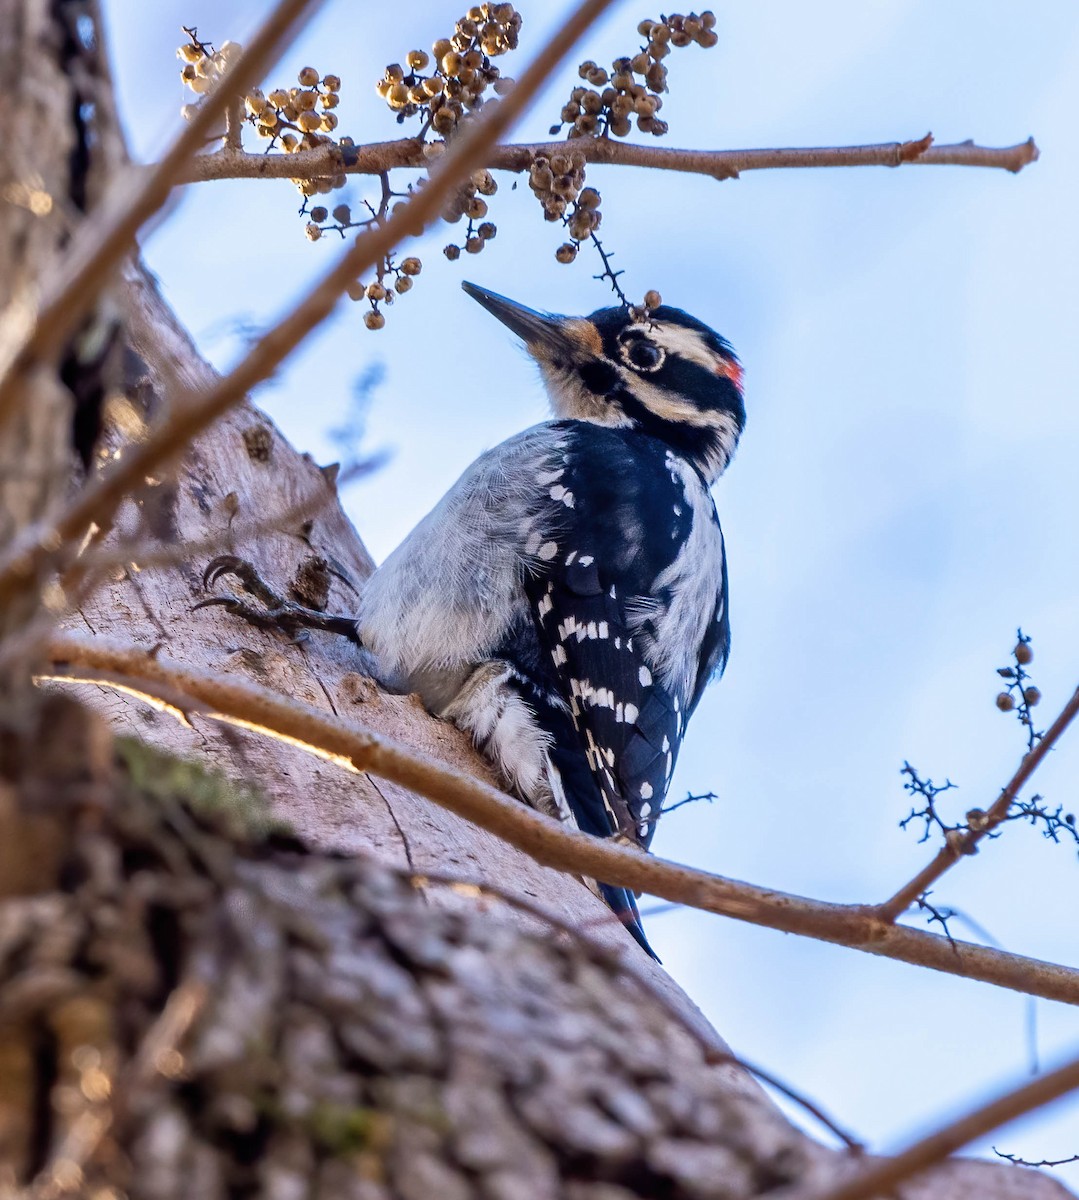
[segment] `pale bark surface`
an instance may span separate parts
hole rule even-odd
[[[53,1195],[90,1195],[104,1183],[135,1197],[560,1197],[752,1197],[788,1184],[828,1180],[856,1167],[850,1158],[819,1146],[787,1121],[743,1071],[707,1061],[724,1044],[662,969],[649,961],[588,889],[397,786],[346,771],[285,743],[196,716],[188,725],[132,696],[86,685],[54,684],[55,695],[15,750],[0,750],[0,1195],[47,1167]],[[455,729],[428,716],[413,699],[380,693],[347,642],[318,633],[302,648],[243,624],[222,610],[195,613],[205,561],[224,550],[246,555],[283,590],[347,613],[373,565],[335,496],[333,475],[293,450],[260,412],[244,406],[199,440],[179,471],[124,508],[106,546],[131,537],[137,546],[69,620],[82,634],[134,643],[207,670],[243,675],[482,776],[489,772]],[[0,179],[0,290],[6,347],[82,205],[72,193],[72,79],[79,76],[60,28],[78,7],[61,0],[0,0],[0,63],[9,78],[35,71],[36,88],[12,92]],[[130,265],[109,304],[124,352],[122,372],[105,376],[114,418],[100,452],[117,453],[176,396],[205,385],[211,374],[143,271]],[[43,514],[71,481],[70,395],[49,363],[33,376],[34,396],[0,434],[0,542]],[[904,1196],[945,1199],[1066,1196],[1052,1180],[1010,1167],[960,1162],[904,1188]],[[241,794],[186,768],[113,748],[111,734],[129,735],[258,787],[298,839],[266,835]],[[413,885],[406,876],[447,872],[515,895],[588,934],[582,942],[495,898]],[[9,200],[25,187],[56,198],[51,214]],[[112,104],[101,69],[90,71],[100,112]],[[104,723],[61,697],[84,698]]]

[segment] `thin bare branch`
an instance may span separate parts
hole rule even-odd
[[[1034,1169],[1053,1168],[1079,1162],[1079,1153],[1056,1159],[1029,1160],[1017,1155],[1001,1151],[994,1146],[993,1151],[995,1155],[1015,1165]]]
[[[102,572],[134,566],[140,571],[192,561],[198,557],[233,550],[236,546],[249,543],[276,531],[297,529],[337,499],[331,488],[325,487],[299,498],[286,507],[269,509],[264,515],[233,520],[224,530],[215,529],[198,540],[167,544],[152,536],[123,538],[112,544],[105,544],[84,553],[79,565],[89,571]],[[81,592],[76,599],[81,602],[86,596]],[[66,585],[63,589],[66,597],[69,589]]]
[[[874,1200],[878,1197],[898,1194],[895,1190],[899,1184],[943,1161],[960,1148],[1023,1115],[1038,1109],[1079,1087],[1079,1058],[1075,1058],[1054,1071],[1045,1074],[981,1106],[923,1138],[895,1156],[878,1159],[838,1186],[819,1188],[789,1188],[770,1193],[774,1200]]]
[[[788,894],[681,866],[627,846],[566,830],[560,823],[509,799],[493,787],[293,699],[284,698],[245,680],[222,678],[149,655],[138,647],[67,636],[55,639],[49,649],[50,677],[104,684],[163,704],[181,717],[193,711],[271,735],[308,749],[350,770],[370,772],[394,781],[487,830],[547,866],[651,894],[663,899],[789,933],[802,935],[1042,997],[1079,1005],[1079,970],[963,942],[882,921],[872,907],[834,904]]]
[[[93,215],[76,230],[69,252],[57,264],[22,343],[13,350],[13,356],[0,377],[0,427],[20,392],[19,381],[34,363],[49,359],[70,337],[124,256],[132,249],[137,231],[161,208],[192,158],[202,149],[221,121],[235,94],[256,83],[279,46],[285,41],[301,17],[317,0],[280,0],[233,64],[203,98],[162,159],[153,166],[122,177],[110,205],[109,199],[100,215]]]
[[[429,186],[415,191],[389,217],[358,236],[354,244],[279,323],[262,336],[234,369],[203,392],[172,404],[169,418],[95,483],[87,486],[47,529],[34,530],[0,560],[0,604],[10,593],[38,575],[44,563],[78,539],[90,524],[107,525],[126,496],[137,490],[145,478],[163,470],[182,455],[194,437],[241,400],[246,393],[269,376],[330,313],[345,289],[406,237],[416,235],[439,216],[447,196],[484,162],[491,146],[510,128],[559,62],[588,27],[613,0],[583,0],[541,50],[506,97],[496,104],[490,102],[454,141],[432,170]]]
[[[698,150],[638,144],[605,138],[578,138],[551,142],[494,146],[483,162],[487,169],[526,172],[537,157],[565,152],[568,146],[587,163],[638,167],[711,176],[718,180],[736,178],[743,172],[772,169],[920,165],[954,165],[1001,169],[1016,173],[1037,159],[1040,153],[1033,139],[1007,147],[985,147],[969,141],[935,146],[929,137],[903,142],[850,146],[725,150]],[[186,182],[264,178],[315,179],[341,173],[375,176],[396,168],[426,168],[421,139],[408,138],[350,148],[347,164],[339,147],[329,145],[291,154],[249,153],[227,149],[190,160],[185,169]]]
[[[950,867],[961,858],[976,853],[978,843],[1005,820],[1018,794],[1079,712],[1079,686],[1044,735],[1022,759],[1015,773],[977,827],[952,831],[932,861],[888,900],[876,908],[876,915],[883,920],[892,922],[929,890]]]

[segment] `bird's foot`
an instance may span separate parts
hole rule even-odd
[[[307,640],[311,629],[317,629],[343,636],[358,646],[362,644],[353,618],[325,613],[286,599],[265,582],[250,562],[232,555],[221,555],[210,561],[203,574],[203,587],[209,591],[224,575],[231,575],[238,581],[243,590],[260,602],[261,608],[233,595],[212,596],[193,605],[194,610],[215,606],[220,606],[256,627],[283,634],[296,645]]]

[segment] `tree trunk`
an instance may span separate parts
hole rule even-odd
[[[0,1168],[0,1194],[36,1180],[53,1195],[336,1197],[668,1197],[749,1198],[789,1183],[823,1182],[856,1169],[855,1158],[819,1146],[789,1123],[744,1071],[715,1061],[724,1044],[671,979],[642,953],[582,881],[555,872],[398,786],[344,771],[288,744],[201,716],[186,723],[132,695],[84,684],[49,684],[44,707],[29,704],[24,661],[7,688],[9,737],[0,774]],[[199,440],[176,473],[124,507],[106,545],[134,542],[125,562],[69,618],[73,630],[147,647],[181,663],[248,677],[489,779],[490,773],[455,729],[428,716],[415,699],[380,693],[347,643],[319,633],[301,647],[243,625],[222,609],[194,612],[207,559],[234,550],[305,601],[347,613],[373,565],[336,499],[333,473],[293,450],[260,412],[244,406]],[[86,6],[65,0],[0,0],[0,66],[24,83],[8,96],[5,155],[0,165],[0,290],[7,344],[78,219],[118,161],[105,69],[75,22]],[[93,320],[109,322],[110,368],[75,342],[61,362],[40,365],[0,439],[0,545],[53,509],[72,485],[74,400],[106,401],[111,420],[96,448],[97,465],[122,451],[176,394],[206,385],[212,374],[140,266],[132,263]],[[957,1161],[906,1187],[909,1198],[1065,1196],[1052,1180],[1011,1167]],[[493,895],[416,881],[436,872],[492,885],[589,933],[583,943]],[[0,615],[0,633],[12,635],[41,607],[39,580]],[[80,88],[92,87],[100,136],[87,139]],[[275,827],[253,787],[292,832]]]
[[[41,286],[74,227],[97,200],[115,162],[118,140],[110,134],[90,143],[103,95],[111,102],[102,56],[77,36],[78,16],[85,6],[65,0],[0,0],[0,72],[12,85],[11,103],[6,105],[4,149],[0,157],[0,310],[5,314],[0,333],[0,371],[8,367],[30,325]],[[110,339],[93,338],[96,313],[84,327],[85,345],[70,347],[63,363],[35,363],[22,375],[17,405],[0,424],[0,547],[8,547],[20,531],[53,513],[70,486],[72,450],[72,395],[58,377],[82,355],[95,360],[82,374],[92,392],[83,398],[92,407],[95,369],[102,367],[100,349]],[[20,630],[40,603],[40,580],[30,579],[17,597],[0,610],[0,638]],[[26,664],[17,656],[0,669],[0,716],[10,720],[17,706],[10,703]]]

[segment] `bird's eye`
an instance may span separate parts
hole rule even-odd
[[[656,371],[662,366],[665,359],[665,351],[653,341],[641,335],[625,337],[620,344],[620,351],[625,362],[636,370],[649,373]]]

